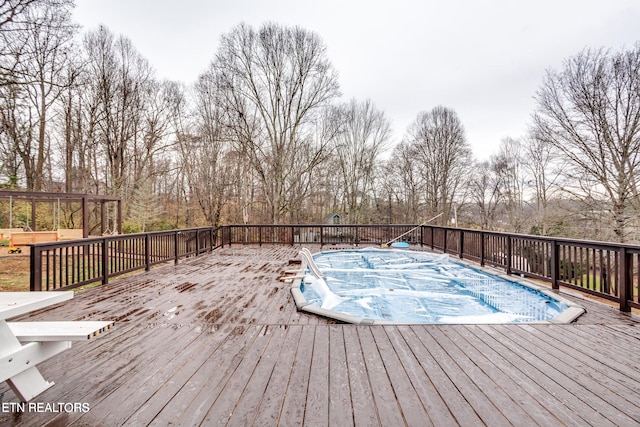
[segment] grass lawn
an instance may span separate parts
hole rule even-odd
[[[29,291],[29,281],[30,277],[29,270],[29,257],[22,255],[5,255],[0,257],[0,291]]]

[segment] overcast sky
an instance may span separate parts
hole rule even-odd
[[[535,106],[534,96],[547,69],[560,69],[563,60],[578,53],[585,47],[621,49],[630,47],[640,40],[640,0],[541,0],[525,2],[510,0],[396,0],[390,1],[368,0],[224,0],[76,0],[75,20],[86,30],[92,30],[102,23],[116,34],[125,35],[156,70],[157,76],[190,84],[207,68],[218,48],[220,37],[243,21],[257,29],[268,20],[289,26],[297,25],[317,33],[326,45],[329,59],[338,72],[344,101],[369,99],[392,120],[395,144],[400,141],[408,126],[419,113],[443,105],[456,111],[465,127],[468,140],[478,158],[485,159],[495,151],[503,137],[523,137]]]

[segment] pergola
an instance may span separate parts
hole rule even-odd
[[[113,196],[73,193],[39,192],[0,190],[0,200],[10,200],[10,209],[11,211],[13,201],[26,201],[31,203],[31,223],[33,227],[33,231],[36,231],[37,203],[70,202],[81,203],[82,209],[82,219],[83,237],[87,238],[90,232],[89,225],[89,203],[100,203],[100,234],[105,233],[106,213],[105,204],[111,202],[117,202],[117,213],[116,224],[118,234],[122,234],[122,217],[121,198]]]

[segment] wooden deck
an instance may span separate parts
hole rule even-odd
[[[30,316],[29,320],[116,320],[116,328],[95,340],[74,344],[73,348],[40,366],[44,376],[57,384],[34,400],[42,404],[83,403],[90,410],[74,412],[42,412],[56,407],[51,405],[17,415],[7,409],[17,398],[5,384],[0,385],[0,393],[4,393],[0,425],[54,425],[105,426],[132,425],[333,426],[364,425],[400,426],[555,425],[637,426],[640,419],[640,318],[590,300],[579,300],[588,312],[570,325],[462,325],[358,326],[341,324],[296,311],[288,286],[277,280],[299,247],[233,247],[133,276],[77,293],[74,299]]]

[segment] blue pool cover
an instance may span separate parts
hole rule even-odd
[[[320,252],[312,257],[322,274],[320,279],[307,272],[299,288],[307,304],[321,309],[322,314],[332,312],[380,323],[442,323],[446,324],[465,323],[504,323],[548,321],[566,311],[571,303],[544,292],[451,260],[448,255],[409,250],[367,248],[354,250]]]

